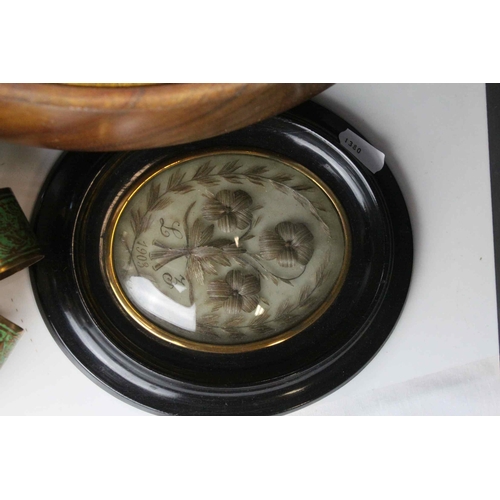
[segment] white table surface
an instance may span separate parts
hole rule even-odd
[[[338,84],[314,99],[349,121],[382,151],[405,196],[413,225],[415,253],[413,276],[407,302],[397,326],[380,352],[365,369],[346,385],[324,398],[292,414],[299,415],[500,414],[500,387],[491,205],[485,87],[478,84]],[[149,415],[143,411],[125,403],[101,389],[76,368],[56,344],[45,326],[34,300],[27,270],[0,281],[0,314],[25,328],[25,332],[0,372],[0,415]],[[25,212],[30,215],[37,193],[59,152],[0,143],[0,187],[11,187]]]

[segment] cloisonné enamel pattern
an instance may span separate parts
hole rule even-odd
[[[9,355],[22,334],[23,329],[8,320],[2,316],[0,316],[0,367],[3,365]]]
[[[23,212],[10,188],[2,188],[0,191],[0,279],[3,279],[26,267],[38,261],[43,258],[37,241]]]

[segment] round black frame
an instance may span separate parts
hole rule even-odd
[[[31,269],[31,278],[37,302],[52,335],[72,361],[96,382],[111,393],[145,410],[162,414],[220,415],[284,413],[314,401],[344,384],[364,367],[383,345],[396,323],[404,304],[409,287],[413,258],[413,247],[410,220],[402,194],[387,165],[374,175],[341,145],[337,135],[348,128],[362,137],[355,129],[330,111],[309,101],[284,114],[235,132],[200,142],[166,148],[122,153],[65,153],[55,165],[40,194],[33,217],[35,231],[46,258]],[[194,351],[161,342],[142,331],[137,323],[124,314],[102,273],[102,230],[126,185],[157,166],[194,153],[225,148],[259,150],[282,156],[305,166],[328,184],[343,206],[351,228],[352,254],[347,278],[335,302],[315,323],[294,337],[278,345],[240,354],[218,354]]]

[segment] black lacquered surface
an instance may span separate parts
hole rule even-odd
[[[338,134],[351,126],[327,110],[312,103],[307,103],[283,115],[230,134],[202,142],[170,148],[117,154],[67,153],[57,164],[42,191],[34,216],[36,232],[46,258],[32,270],[32,280],[38,302],[51,332],[70,358],[97,382],[116,395],[151,411],[172,414],[270,414],[287,412],[327,394],[350,379],[376,354],[392,330],[402,309],[409,285],[412,265],[412,243],[410,221],[401,193],[388,167],[373,175],[340,147]],[[352,234],[352,255],[347,277],[338,297],[328,311],[303,332],[280,344],[255,351],[231,355],[199,352],[163,343],[147,334],[123,312],[102,273],[102,229],[128,184],[154,166],[202,151],[225,149],[258,150],[288,158],[307,167],[331,188],[346,212]]]

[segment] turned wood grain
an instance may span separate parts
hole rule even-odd
[[[275,115],[301,103],[328,88],[332,84],[167,84],[118,87],[96,87],[55,84],[0,84],[0,139],[21,144],[67,150],[92,151],[116,151],[158,147],[196,141],[229,132]]]

